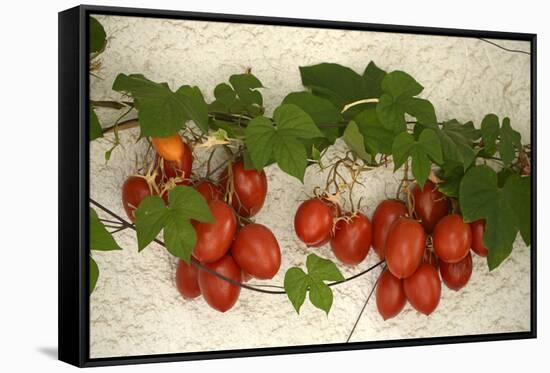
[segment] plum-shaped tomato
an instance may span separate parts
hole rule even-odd
[[[236,303],[240,293],[240,287],[209,273],[203,269],[199,269],[198,281],[200,289],[206,302],[214,309],[221,312],[225,312],[232,308]],[[225,255],[220,259],[212,263],[205,264],[205,267],[223,276],[240,283],[242,279],[242,271],[231,256]]]
[[[385,255],[388,268],[393,275],[400,279],[406,278],[412,275],[420,265],[422,261],[426,246],[426,235],[423,227],[417,221],[407,218],[401,217],[393,224],[388,234],[386,245],[386,251]]]
[[[439,220],[449,213],[450,205],[449,201],[437,188],[432,182],[428,180],[422,189],[417,184],[413,189],[412,194],[415,214],[420,219],[421,223],[428,234],[432,233],[433,230]]]
[[[424,263],[416,270],[414,274],[403,280],[404,289],[407,299],[412,306],[418,311],[426,315],[430,315],[437,307],[439,303],[441,295],[441,281],[437,270],[430,264]]]
[[[443,261],[449,263],[456,263],[462,260],[469,252],[472,242],[472,238],[470,226],[464,222],[461,216],[457,214],[453,214],[445,217],[438,223],[433,233],[433,246],[438,257]]]
[[[376,302],[378,311],[384,320],[397,316],[403,309],[406,303],[406,296],[403,287],[402,279],[399,279],[392,275],[390,271],[386,269],[381,275],[376,288]]]
[[[186,299],[192,299],[198,297],[201,293],[198,283],[198,270],[194,264],[188,264],[182,260],[178,260],[178,264],[176,272],[176,285],[178,290],[182,296]]]
[[[474,252],[478,255],[484,257],[488,256],[488,250],[483,242],[483,238],[485,230],[485,220],[481,219],[473,222],[469,224],[471,229],[472,235],[472,242],[471,247]]]
[[[222,200],[223,194],[220,188],[207,180],[203,180],[196,185],[195,188],[206,200],[208,202],[212,200]]]
[[[152,137],[151,141],[156,152],[159,156],[168,161],[176,161],[180,160],[183,156],[185,151],[185,147],[184,143],[179,135],[175,133],[175,135],[164,137]]]
[[[407,209],[405,205],[401,200],[383,200],[377,207],[374,213],[372,220],[373,234],[372,241],[372,245],[375,251],[382,261],[385,257],[385,247],[388,234],[391,227],[398,218],[407,215]]]
[[[294,225],[295,231],[299,239],[307,245],[311,247],[318,247],[327,243],[330,239],[332,235],[334,218],[338,208],[331,204],[319,198],[313,198],[303,202],[299,207],[296,212],[294,220]]]
[[[146,197],[152,195],[152,191],[147,181],[144,177],[140,176],[130,176],[124,183],[122,187],[122,200],[123,206],[127,215],[129,219],[133,222],[135,221],[135,211],[139,206],[142,200]]]
[[[369,219],[361,213],[349,214],[343,219],[338,221],[336,224],[334,237],[330,241],[331,247],[336,257],[344,264],[353,265],[357,264],[364,260],[368,253],[371,244],[372,230],[372,226]]]
[[[465,258],[460,261],[456,263],[446,263],[442,261],[440,264],[440,271],[441,277],[446,286],[450,289],[457,291],[466,285],[470,278],[473,270],[472,256],[470,251]]]
[[[233,192],[231,195],[231,203],[239,215],[249,217],[255,215],[262,207],[266,198],[268,185],[266,175],[264,171],[259,172],[256,170],[246,170],[242,161],[238,161],[231,165],[231,171],[233,187]],[[221,175],[221,183],[227,189],[230,183],[227,170]]]

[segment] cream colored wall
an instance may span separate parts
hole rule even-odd
[[[99,17],[110,38],[102,58],[101,79],[92,78],[91,98],[96,99],[120,99],[110,88],[117,73],[142,73],[152,80],[168,82],[173,89],[185,84],[198,85],[209,101],[216,84],[250,67],[267,88],[263,91],[265,106],[272,111],[288,92],[302,90],[297,66],[326,62],[337,62],[361,72],[371,59],[384,70],[400,69],[410,73],[425,87],[422,96],[433,101],[440,119],[473,120],[477,126],[486,113],[493,112],[502,117],[509,116],[513,126],[527,139],[530,133],[530,79],[529,56],[505,51],[475,39],[197,22],[119,17]],[[329,317],[306,303],[298,316],[284,296],[271,296],[243,291],[236,307],[224,315],[207,308],[203,300],[183,301],[174,286],[175,260],[163,248],[152,245],[139,254],[134,234],[128,230],[115,236],[125,251],[94,254],[102,273],[91,301],[91,356],[97,357],[323,343],[345,343],[376,278],[376,272],[335,288],[335,301]],[[456,293],[444,288],[439,309],[430,317],[419,316],[409,305],[398,318],[383,323],[372,300],[368,305],[351,339],[357,341],[529,330],[529,249],[518,242],[510,259],[494,272],[488,273],[484,259],[474,258],[474,274],[466,289]],[[294,212],[301,199],[322,181],[323,175],[316,167],[308,168],[305,186],[283,173],[274,165],[266,170],[269,180],[269,192],[266,205],[256,219],[273,230],[283,250],[282,269],[272,283],[281,284],[286,268],[295,265],[302,265],[309,250],[295,238],[291,224]],[[107,166],[102,155],[110,146],[106,140],[94,141],[91,151],[91,196],[121,214],[120,188],[125,178],[134,171],[135,156],[144,152],[142,144],[135,145],[136,130],[123,131],[124,148],[117,148]],[[394,194],[399,176],[382,167],[363,176],[364,187],[355,189],[355,198],[364,197],[363,210],[370,218],[378,200]],[[377,262],[370,253],[368,259],[356,268],[341,267],[349,276]],[[530,46],[525,42],[498,41],[509,48],[528,50]],[[107,110],[98,110],[103,123],[112,123],[117,114]],[[327,156],[332,157],[344,151],[344,145],[338,141]],[[321,256],[333,258],[329,247],[315,250]],[[205,155],[199,152],[195,165],[200,167]]]

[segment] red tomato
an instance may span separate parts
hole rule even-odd
[[[392,226],[388,234],[386,245],[386,250],[385,255],[388,268],[394,276],[401,279],[411,276],[416,270],[421,263],[426,247],[426,235],[423,227],[417,221],[407,218],[399,218]]]
[[[220,188],[209,181],[203,180],[196,185],[195,188],[206,200],[208,202],[212,200],[223,200],[223,194]]]
[[[315,247],[321,246],[327,243],[331,239],[334,219],[334,213],[329,204],[318,198],[314,198],[305,201],[300,205],[296,212],[294,220],[294,225],[295,231],[299,239],[307,245]]]
[[[488,256],[488,250],[484,244],[483,240],[483,236],[485,231],[485,220],[481,219],[473,222],[469,224],[471,229],[472,235],[472,242],[471,247],[474,252],[478,255],[484,257]]]
[[[441,262],[440,266],[440,270],[441,278],[448,288],[457,291],[467,284],[471,276],[473,268],[472,257],[471,253],[469,252],[466,257],[459,262],[452,264]]]
[[[277,240],[270,229],[260,224],[253,223],[245,226],[238,232],[231,248],[231,253],[234,259],[237,263],[245,272],[258,279],[271,279],[276,275],[280,267],[281,261],[281,252]]]
[[[470,249],[472,241],[472,238],[470,226],[464,222],[461,216],[457,214],[449,215],[440,220],[433,233],[433,246],[438,257],[443,261],[449,263],[456,263],[462,260],[468,253]]]
[[[346,219],[339,220],[336,224],[334,237],[330,241],[331,247],[336,257],[345,264],[353,265],[361,262],[367,255],[371,244],[372,226],[368,218],[360,212],[352,216],[349,212]]]
[[[430,315],[437,307],[439,303],[441,294],[441,281],[437,270],[431,265],[427,263],[424,263],[416,270],[414,274],[403,281],[404,289],[407,298],[410,304],[418,311],[426,315]]]
[[[162,168],[164,171],[164,175],[168,178],[174,178],[178,177],[184,179],[185,183],[181,183],[179,184],[189,185],[189,179],[191,175],[193,159],[192,151],[188,144],[183,143],[183,151],[178,159],[170,161],[162,158],[163,164]],[[158,162],[159,156],[157,153],[156,158]]]
[[[133,222],[135,221],[135,211],[143,199],[148,196],[152,195],[152,191],[148,183],[144,177],[138,176],[130,176],[124,183],[122,187],[122,200],[123,206],[127,215],[129,219]]]
[[[192,299],[198,297],[201,293],[198,283],[198,271],[195,265],[191,264],[188,264],[182,260],[179,260],[176,272],[176,285],[178,290],[183,297],[187,299]]]
[[[384,320],[397,316],[403,309],[406,303],[406,296],[403,287],[402,280],[392,275],[390,271],[386,269],[381,275],[376,290],[376,302],[378,310]]]
[[[241,161],[232,164],[232,173],[234,192],[231,196],[231,203],[240,216],[250,217],[254,215],[262,208],[266,197],[268,185],[266,176],[264,171],[259,172],[255,170],[245,170],[243,161]],[[227,169],[221,177],[222,184],[227,189],[229,183]]]
[[[197,235],[197,241],[193,251],[193,256],[202,263],[208,263],[216,261],[224,256],[230,247],[236,232],[237,222],[235,215],[231,207],[221,201],[216,200],[208,202],[208,205],[215,219],[215,223],[204,223],[196,221],[191,221],[194,227]]]
[[[417,185],[414,187],[412,192],[414,204],[414,210],[417,218],[421,220],[421,223],[428,234],[432,233],[433,230],[439,220],[449,213],[450,205],[449,201],[437,188],[429,179],[425,184],[423,190]]]
[[[240,287],[232,284],[227,281],[207,272],[204,270],[199,270],[198,281],[200,289],[206,302],[213,308],[221,312],[225,312],[233,307],[239,297],[240,291]],[[232,280],[240,283],[242,279],[242,272],[231,256],[225,255],[216,262],[205,264],[207,268]]]
[[[185,147],[181,137],[177,134],[171,136],[165,137],[152,137],[151,140],[154,148],[159,155],[166,160],[171,161],[176,161],[182,158],[185,151]]]
[[[244,271],[242,271],[242,282],[245,283],[249,281],[251,278],[252,280],[252,276]]]
[[[374,213],[372,221],[373,230],[372,245],[380,259],[385,259],[385,247],[388,233],[392,225],[399,217],[407,215],[407,209],[404,203],[398,200],[383,200],[377,207]]]

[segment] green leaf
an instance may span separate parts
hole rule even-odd
[[[96,262],[94,260],[90,255],[89,271],[90,271],[89,293],[89,295],[91,295],[95,289],[99,275],[99,269]]]
[[[404,132],[398,135],[395,139],[392,148],[392,152],[395,166],[395,170],[401,167],[410,155],[412,160],[411,169],[413,175],[422,188],[429,175],[431,170],[431,160],[437,163],[442,163],[442,157],[440,143],[435,131],[428,129],[424,129],[421,133],[417,142],[410,133]]]
[[[285,97],[282,103],[285,104],[292,104],[297,106],[309,115],[317,126],[323,125],[340,123],[343,119],[337,107],[331,102],[323,98],[316,96],[309,92],[293,92]],[[339,128],[321,127],[320,128],[326,138],[332,143],[341,135]]]
[[[184,110],[187,116],[201,129],[203,133],[208,133],[209,126],[208,113],[208,107],[198,87],[193,87],[185,85],[181,87],[177,90],[176,95],[181,106]]]
[[[499,121],[498,117],[494,114],[488,114],[483,118],[481,125],[481,132],[485,150],[489,155],[493,154],[496,150],[496,142],[498,138],[499,134]]]
[[[333,294],[331,288],[323,281],[341,281],[345,279],[334,263],[330,260],[321,258],[314,254],[309,254],[305,263],[309,273],[307,275],[302,269],[295,267],[290,268],[285,274],[284,287],[288,297],[298,313],[305,300],[306,292],[309,291],[309,298],[311,303],[316,307],[324,311],[328,314],[331,308],[333,301]]]
[[[368,109],[363,111],[358,115],[354,119],[359,131],[362,135],[364,139],[364,145],[369,153],[374,156],[379,153],[388,155],[392,153],[392,146],[394,139],[398,133],[406,130],[405,125],[399,128],[389,129],[384,126],[379,120],[375,109]]]
[[[364,138],[355,122],[351,121],[346,128],[343,135],[343,139],[347,146],[360,158],[368,162],[372,162],[372,156],[365,149],[365,142]]]
[[[324,283],[319,281],[315,281],[311,283],[309,291],[309,298],[311,303],[316,307],[324,311],[328,315],[332,305],[333,301],[333,293],[331,289]]]
[[[250,74],[239,74],[237,75],[232,75],[229,80],[231,84],[234,88],[239,97],[245,105],[256,105],[261,106],[263,105],[263,101],[261,93],[256,88],[263,88],[262,84],[254,75]]]
[[[175,214],[175,218],[185,220],[191,219],[206,223],[214,223],[215,220],[208,206],[207,202],[202,195],[193,188],[188,186],[177,186],[168,192],[169,208],[171,213]]]
[[[157,196],[148,196],[142,200],[135,212],[135,224],[138,242],[138,250],[141,251],[150,243],[154,240],[166,224],[168,216],[168,209],[161,198]]]
[[[455,198],[459,198],[459,191],[460,183],[465,173],[463,166],[459,163],[450,161],[443,164],[441,171],[440,177],[442,181],[438,186],[439,191],[447,196]]]
[[[454,161],[462,164],[465,171],[472,163],[476,156],[476,152],[474,151],[472,139],[472,134],[475,130],[471,121],[463,125],[454,120],[443,123],[442,128],[437,130],[437,133],[440,140],[443,153],[443,157],[445,161]]]
[[[505,191],[506,197],[509,201],[511,206],[517,217],[518,227],[522,238],[526,245],[531,245],[531,176],[521,177],[517,174],[514,174],[507,178],[505,185]]]
[[[99,53],[103,51],[106,45],[106,33],[103,27],[99,21],[95,17],[90,17],[89,21],[90,33],[90,53]]]
[[[529,224],[522,223],[518,220],[531,214],[529,209],[530,201],[530,180],[524,181],[519,180],[519,176],[510,176],[502,188],[499,187],[497,173],[488,166],[482,165],[471,168],[463,178],[460,186],[459,199],[465,221],[469,222],[480,219],[486,219],[486,230],[484,234],[484,243],[489,250],[488,261],[489,270],[492,270],[500,265],[512,252],[514,241],[520,228],[526,231],[530,229]],[[526,234],[528,242],[530,237]]]
[[[411,99],[402,100],[402,104],[405,112],[415,117],[417,121],[430,128],[436,129],[438,125],[434,107],[430,101],[424,99],[416,98],[409,98]]]
[[[512,129],[510,123],[510,119],[506,117],[503,119],[502,126],[500,130],[500,140],[497,146],[497,148],[501,156],[503,162],[505,166],[510,165],[515,158],[515,149],[521,149],[521,135],[516,131]]]
[[[90,141],[103,137],[103,131],[98,119],[98,118],[92,106],[90,106],[89,113],[89,122],[90,126],[89,131]]]
[[[385,71],[377,67],[374,62],[371,61],[367,66],[363,74],[363,82],[364,98],[373,98],[380,97],[382,90],[381,86],[383,78],[387,75]]]
[[[382,82],[382,91],[392,96],[396,100],[403,98],[409,98],[417,95],[421,93],[424,87],[421,85],[413,78],[408,74],[402,71],[393,71],[385,76]]]
[[[273,157],[282,170],[302,181],[307,163],[307,154],[306,145],[298,140],[316,139],[323,136],[309,115],[295,105],[289,104],[283,104],[276,109],[273,116],[276,126],[267,118],[262,116],[257,117],[250,121],[245,131],[246,137],[245,142],[251,159],[256,168],[260,171]]]
[[[300,309],[303,304],[305,300],[306,294],[310,284],[310,279],[308,275],[301,269],[296,267],[292,267],[286,272],[284,280],[284,285],[285,291],[288,297],[295,309],[298,314]]]
[[[233,105],[237,98],[237,94],[229,85],[225,83],[221,83],[216,86],[214,90],[214,95],[217,101],[221,103],[227,112],[232,105]]]
[[[341,281],[345,279],[335,264],[330,260],[322,258],[314,254],[309,254],[306,260],[306,267],[310,276],[316,280],[321,281]]]
[[[95,210],[91,208],[89,210],[89,217],[90,221],[89,225],[90,231],[90,241],[89,246],[91,250],[99,250],[103,251],[118,250],[122,249],[117,243],[100,220]]]
[[[185,123],[191,116],[187,111],[190,107],[192,101],[197,101],[197,96],[193,99],[182,92],[177,94],[171,91],[166,83],[156,83],[149,80],[142,75],[136,74],[131,75],[119,74],[116,78],[113,84],[113,90],[130,94],[134,99],[138,114],[141,136],[166,137],[174,134],[183,127]],[[200,109],[193,114],[200,116]]]
[[[172,210],[170,216],[167,220],[166,226],[164,228],[164,239],[167,250],[174,256],[183,260],[189,264],[191,259],[192,252],[197,240],[196,233],[191,223],[187,220],[179,218]]]

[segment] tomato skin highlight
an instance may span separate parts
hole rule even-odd
[[[193,251],[193,255],[200,263],[208,263],[217,261],[225,255],[230,247],[237,229],[237,221],[232,208],[222,201],[214,200],[207,203],[215,219],[215,223],[204,223],[192,220],[191,222],[195,229],[197,236],[197,241]]]
[[[215,200],[222,200],[223,194],[220,188],[209,181],[203,180],[196,185],[195,188],[205,199],[208,202]]]
[[[421,223],[427,234],[431,234],[439,221],[450,212],[450,202],[437,188],[435,184],[428,180],[424,185],[422,190],[418,184],[413,188],[412,195],[414,203],[414,210],[416,215],[421,221]]]
[[[414,220],[402,217],[395,221],[388,234],[386,245],[386,251],[385,255],[388,268],[394,276],[400,279],[406,278],[412,275],[417,269],[422,261],[426,246],[426,234],[421,224]]]
[[[185,147],[184,143],[179,135],[176,134],[171,136],[165,137],[152,137],[151,141],[155,150],[159,156],[168,161],[177,161],[183,157],[185,151]]]
[[[453,214],[445,217],[438,223],[433,233],[433,243],[434,249],[438,257],[443,261],[449,263],[456,263],[464,259],[469,252],[472,241],[472,236],[470,226],[464,222],[461,216],[457,214]]]
[[[484,219],[480,219],[469,224],[471,229],[472,237],[472,242],[471,247],[474,252],[478,255],[482,257],[487,257],[488,253],[488,250],[483,242],[483,238],[485,230],[485,224],[486,224]]]
[[[375,251],[381,260],[385,259],[385,247],[388,234],[391,227],[398,218],[402,216],[406,216],[408,211],[404,203],[398,200],[383,200],[377,207],[373,215],[372,222],[373,231],[372,244]]]
[[[334,217],[333,212],[327,203],[318,198],[314,198],[305,201],[299,206],[296,212],[294,220],[294,226],[296,234],[300,240],[308,246],[313,247],[321,246],[330,240],[332,233],[333,222]]]
[[[238,299],[241,288],[211,274],[203,270],[199,269],[198,280],[199,287],[205,300],[211,307],[220,312],[226,312],[234,306]],[[225,255],[220,259],[212,263],[204,264],[207,268],[232,280],[240,283],[242,279],[242,271],[231,256]]]
[[[451,264],[449,263],[441,262],[440,267],[440,271],[441,277],[446,286],[450,289],[455,291],[459,290],[467,284],[472,274],[473,269],[472,256],[470,251],[467,256],[459,262]]]
[[[197,297],[202,294],[198,284],[198,270],[194,264],[188,264],[182,260],[178,260],[178,264],[176,272],[176,285],[178,290],[184,299],[192,299]]]
[[[441,281],[437,270],[431,265],[427,263],[424,263],[417,269],[413,275],[403,280],[403,287],[408,301],[416,310],[426,315],[430,315],[437,307],[439,303],[441,295]]]
[[[281,252],[277,240],[270,229],[260,224],[253,223],[245,226],[237,233],[231,249],[231,254],[236,262],[243,271],[255,278],[260,279],[272,279],[277,273],[281,264]]]
[[[263,170],[259,172],[255,170],[245,170],[244,163],[241,161],[231,164],[234,192],[231,196],[231,203],[239,215],[246,217],[252,217],[261,209],[265,201],[268,187],[266,174]],[[221,183],[227,191],[229,182],[227,169],[221,176]]]
[[[130,221],[135,222],[135,209],[137,209],[142,200],[146,197],[152,195],[151,189],[148,183],[144,177],[138,176],[131,176],[127,178],[122,187],[122,201],[124,209]]]
[[[344,264],[353,265],[357,264],[364,260],[367,255],[370,248],[372,233],[372,225],[369,219],[361,213],[357,213],[353,216],[348,213],[349,220],[339,220],[336,224],[334,237],[330,241],[332,250],[336,257]]]
[[[403,287],[403,281],[393,276],[389,270],[385,269],[381,275],[376,288],[376,302],[378,311],[385,321],[396,316],[402,311],[406,303],[406,296]]]

